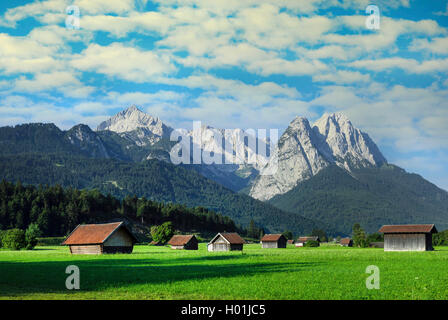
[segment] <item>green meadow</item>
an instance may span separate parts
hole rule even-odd
[[[93,256],[87,255],[70,255],[68,247],[38,247],[32,251],[14,251],[0,250],[0,299],[231,299],[426,299],[448,299],[448,247],[438,247],[432,252],[385,252],[381,249],[344,248],[337,246],[324,245],[318,248],[297,248],[290,246],[286,249],[261,249],[259,244],[245,245],[244,252],[211,253],[206,251],[206,245],[201,243],[198,251],[176,251],[166,247],[136,246],[130,255],[122,254]],[[67,290],[65,286],[66,275],[65,270],[68,265],[77,265],[80,270],[80,290]],[[366,267],[370,265],[378,266],[380,273],[380,289],[366,289],[367,276]]]

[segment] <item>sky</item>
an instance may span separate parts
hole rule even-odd
[[[448,5],[446,0],[190,0],[49,0],[45,1],[3,0],[0,4],[0,127],[33,122],[53,122],[63,130],[82,122],[94,129],[100,122],[133,104],[175,128],[190,128],[195,120],[219,128],[285,129],[296,116],[305,116],[312,123],[326,113],[341,112],[348,116],[354,125],[370,135],[389,162],[420,175],[448,191]],[[366,9],[369,4],[379,7],[379,29],[368,28],[365,21],[370,19]],[[77,19],[68,6],[79,8],[79,28],[74,27]]]

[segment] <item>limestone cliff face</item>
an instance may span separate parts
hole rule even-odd
[[[132,106],[127,109],[120,112],[114,116],[98,125],[97,131],[109,130],[117,133],[124,137],[125,137],[134,141],[136,145],[143,146],[152,145],[164,138],[168,139],[173,129],[167,126],[158,118],[147,114],[138,109],[136,106]]]
[[[254,182],[249,193],[254,198],[265,201],[270,199],[276,195],[285,193],[293,188],[300,182],[310,178],[324,168],[331,164],[335,164],[348,171],[354,168],[370,166],[379,166],[387,161],[368,135],[352,125],[349,119],[342,114],[324,114],[312,127],[306,118],[298,117],[292,121],[280,139],[277,148],[277,159],[270,159],[277,167],[276,173],[269,175],[263,175],[264,168]],[[265,167],[272,169],[273,163],[269,164]]]

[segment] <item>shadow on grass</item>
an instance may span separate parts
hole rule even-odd
[[[65,287],[65,281],[68,276],[65,272],[67,265],[76,265],[80,268],[81,291],[94,291],[115,288],[121,288],[134,285],[155,284],[168,284],[180,281],[197,280],[202,280],[214,278],[227,278],[277,272],[297,272],[314,266],[319,263],[308,263],[300,262],[284,263],[236,262],[245,256],[237,255],[219,255],[206,257],[180,257],[173,259],[156,260],[148,259],[82,259],[58,261],[13,262],[5,261],[0,261],[0,295],[4,296],[21,294],[40,293],[70,293]],[[213,262],[210,264],[197,262],[202,260]],[[232,263],[219,263],[227,260]]]

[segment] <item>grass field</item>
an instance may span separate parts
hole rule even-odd
[[[344,248],[336,246],[325,246],[314,248],[261,249],[259,244],[245,245],[244,252],[207,253],[205,244],[200,244],[199,251],[177,251],[164,247],[136,246],[132,255],[71,256],[67,247],[38,247],[32,251],[12,251],[0,250],[0,299],[448,299],[448,247],[438,247],[434,252],[385,252],[381,249]],[[65,287],[65,270],[68,265],[76,265],[80,268],[81,290],[68,291]],[[380,270],[380,290],[367,290],[365,283],[369,275],[364,272],[368,265],[377,265]]]

